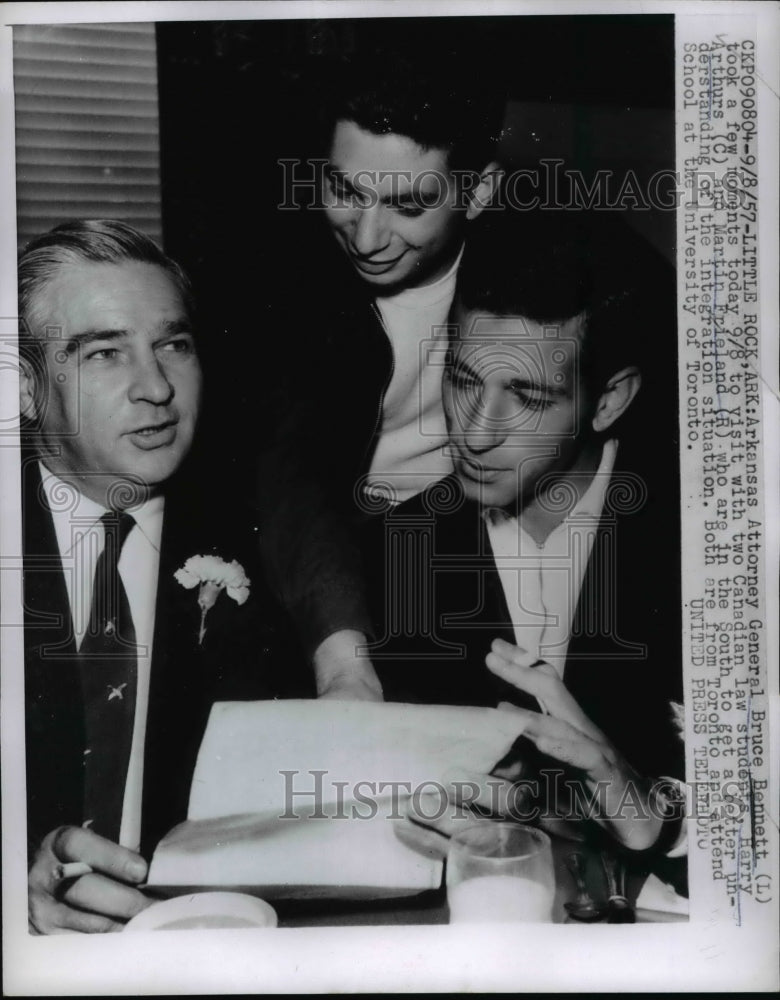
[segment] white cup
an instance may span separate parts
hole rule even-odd
[[[551,922],[555,888],[555,879],[550,840],[543,831],[509,822],[499,822],[484,819],[452,836],[448,851],[446,881],[451,923]]]
[[[275,910],[265,901],[249,895],[231,892],[203,892],[187,894],[152,904],[129,921],[123,930],[132,931],[202,929],[229,929],[272,927],[277,926],[278,920]]]

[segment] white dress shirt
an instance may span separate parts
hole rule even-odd
[[[603,511],[605,495],[613,470],[617,452],[617,440],[611,439],[605,443],[598,469],[589,487],[563,521],[539,545],[522,527],[522,523],[516,518],[502,516],[495,511],[485,511],[485,518],[490,544],[512,622],[516,643],[536,658],[546,660],[563,676],[572,625],[587,566]],[[673,859],[687,854],[687,825],[683,823],[679,835],[666,856]]]
[[[611,438],[604,445],[599,466],[587,490],[560,524],[539,544],[523,529],[521,520],[490,511],[485,514],[488,536],[512,622],[516,643],[536,658],[545,660],[555,667],[562,678],[575,613],[585,573],[603,510],[605,493],[611,477],[617,451],[617,441]]]
[[[448,346],[446,326],[454,294],[457,270],[462,254],[462,249],[449,271],[440,279],[429,285],[406,289],[392,296],[381,296],[376,299],[376,305],[392,347],[394,363],[392,376],[383,401],[380,433],[369,471],[367,490],[400,503],[452,472],[452,463],[446,447],[448,440],[442,404],[442,378]]]
[[[120,831],[120,844],[137,851],[140,843],[144,748],[151,666],[164,503],[163,497],[154,497],[137,507],[129,509],[136,523],[126,538],[118,563],[118,571],[127,595],[138,645],[138,665],[135,719]],[[100,518],[108,511],[47,470],[43,464],[39,463],[44,492],[52,515],[71,613],[76,646],[80,647],[89,623],[96,563],[104,547],[105,533]]]

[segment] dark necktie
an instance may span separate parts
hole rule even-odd
[[[105,546],[96,563],[89,624],[79,651],[81,680],[85,714],[86,742],[84,756],[84,822],[91,830],[116,842],[119,838],[123,801],[133,734],[137,680],[137,652],[135,632],[126,593],[118,572],[117,565],[124,542],[135,524],[133,517],[127,513],[111,511],[100,518],[105,530]]]

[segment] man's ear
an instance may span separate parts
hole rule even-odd
[[[33,365],[27,358],[19,357],[19,398],[20,418],[35,422],[39,417],[37,401],[38,385]]]
[[[606,431],[626,411],[633,401],[641,386],[641,375],[637,367],[628,367],[616,373],[609,379],[603,392],[598,401],[592,421],[592,427],[598,434]]]
[[[466,219],[471,220],[475,219],[492,200],[496,196],[504,174],[504,170],[497,161],[492,161],[481,171],[479,182],[474,189],[469,192],[469,203],[466,213]]]

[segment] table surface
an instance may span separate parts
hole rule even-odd
[[[306,899],[290,900],[277,899],[269,900],[278,914],[280,927],[346,926],[416,925],[448,924],[449,912],[446,900],[446,888],[442,887],[409,897],[362,900]],[[575,883],[566,866],[566,857],[575,850],[584,856],[586,871],[586,882],[591,896],[598,902],[606,901],[608,893],[598,849],[587,845],[554,837],[552,841],[556,880],[556,892],[553,907],[553,923],[571,922],[563,904],[576,897]],[[626,879],[626,893],[630,903],[634,904],[647,875],[640,872],[631,872]]]

